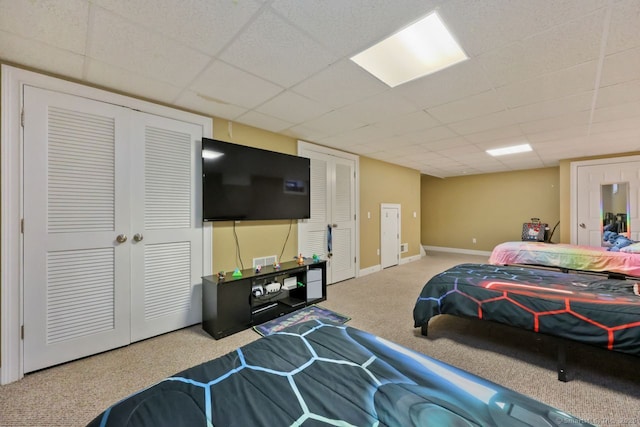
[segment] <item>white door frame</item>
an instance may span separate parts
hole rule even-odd
[[[359,215],[360,211],[359,200],[360,202],[359,191],[359,156],[342,151],[314,144],[300,140],[298,140],[298,152],[307,150],[351,160],[353,160],[355,165],[355,180],[354,203],[354,213],[356,214],[355,225],[355,257],[356,257],[354,277],[358,277],[360,269],[360,241],[359,237],[360,225],[360,220]],[[298,236],[298,240],[300,241],[300,236]]]
[[[599,159],[571,162],[570,167],[570,244],[577,244],[578,236],[578,181],[577,176],[579,167],[588,166],[594,166],[608,164],[613,164],[635,162],[640,162],[640,155],[631,156]]]
[[[396,250],[397,260],[396,264],[389,265],[388,267],[400,264],[400,251],[401,229],[401,204],[381,203],[380,212],[380,266],[383,270],[385,267],[382,262],[384,250],[383,245],[383,236],[384,222],[383,215],[386,209],[392,209],[397,210],[398,215],[397,220],[397,246]]]
[[[22,198],[22,166],[23,154],[21,118],[22,101],[22,88],[25,84],[124,106],[160,116],[168,117],[201,125],[204,137],[212,137],[213,125],[211,118],[175,109],[25,70],[1,63],[1,84],[0,175],[1,182],[0,193],[0,232],[1,238],[0,279],[0,384],[6,384],[23,378],[23,343],[21,337],[21,328],[23,324],[23,285],[21,269],[23,268],[23,251],[21,229],[21,220],[23,213]],[[212,230],[210,224],[203,224],[203,255],[204,275],[211,274],[212,266]]]

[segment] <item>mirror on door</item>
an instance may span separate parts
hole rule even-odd
[[[606,184],[601,185],[601,210],[603,225],[603,233],[602,246],[611,246],[608,236],[614,233],[628,237],[630,236],[629,229],[628,215],[629,211],[629,184],[625,182],[618,183]]]

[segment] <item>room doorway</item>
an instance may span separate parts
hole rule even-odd
[[[399,264],[400,252],[400,216],[401,206],[398,204],[392,204],[382,203],[381,208],[381,268],[391,267]]]

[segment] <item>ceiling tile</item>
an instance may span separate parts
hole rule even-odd
[[[597,59],[600,52],[600,46],[605,10],[601,9],[595,12],[551,29],[497,50],[484,54],[479,57],[487,73],[488,77],[496,87],[530,79],[537,76],[571,67],[579,64]]]
[[[479,61],[472,59],[455,64],[443,70],[398,86],[394,90],[412,101],[419,107],[423,109],[449,103],[470,96],[479,94],[492,88]]]
[[[640,39],[638,36],[638,30],[640,27],[640,3],[636,0],[617,0],[612,3],[612,10],[610,27],[607,40],[606,53],[609,54],[636,47],[640,47]]]
[[[176,99],[175,104],[176,106],[180,107],[214,117],[230,120],[234,120],[246,112],[247,109],[231,104],[218,102],[213,99],[200,95],[192,91],[185,91]]]
[[[410,113],[417,111],[418,107],[393,91],[389,90],[359,101],[341,108],[337,111],[345,115],[361,122],[369,124]]]
[[[328,136],[332,136],[359,128],[366,124],[351,117],[347,117],[343,114],[337,111],[332,111],[318,118],[305,122],[304,126],[312,129],[316,129],[324,132]]]
[[[589,133],[589,126],[585,124],[586,125],[574,126],[569,126],[557,129],[545,131],[530,133],[526,134],[526,139],[531,143],[541,142],[555,140],[560,140],[572,138],[586,137]]]
[[[217,100],[222,103],[228,103],[247,108],[253,108],[272,98],[284,90],[281,87],[231,66],[220,61],[215,61],[204,70],[193,83],[189,88],[193,91]]]
[[[89,13],[89,2],[82,0],[48,1],[32,1],[0,0],[0,30],[34,41],[38,41],[50,46],[78,54],[84,54],[87,37],[87,24]]]
[[[501,139],[518,137],[525,136],[519,126],[515,125],[510,126],[506,126],[481,132],[469,134],[465,134],[465,139],[473,143],[478,143],[492,141]]]
[[[457,134],[447,127],[445,126],[440,126],[420,131],[404,134],[403,137],[410,141],[414,143],[424,144],[439,141],[445,139],[449,139],[453,138],[460,139]]]
[[[512,114],[508,111],[501,111],[494,113],[481,116],[448,124],[448,127],[460,135],[466,135],[489,131],[509,126],[515,125],[516,123]]]
[[[572,67],[531,79],[526,81],[513,83],[499,88],[497,90],[498,95],[503,99],[506,106],[512,108],[536,103],[594,90],[594,79],[596,75],[597,61],[590,61]]]
[[[479,94],[470,96],[460,100],[427,109],[428,113],[443,123],[450,123],[481,116],[497,112],[504,110],[504,105],[494,91],[490,90]]]
[[[329,136],[329,134],[326,130],[322,130],[301,125],[295,125],[282,132],[284,135],[309,142],[318,142],[325,138]]]
[[[297,124],[320,116],[330,111],[330,108],[325,107],[318,103],[302,96],[288,91],[278,95],[272,99],[266,102],[256,109],[256,111]]]
[[[302,32],[271,12],[266,10],[220,54],[220,58],[227,62],[244,70],[249,71],[281,86],[288,88],[318,72],[337,60],[337,56],[331,54],[322,46]]]
[[[235,37],[261,7],[261,3],[253,0],[233,1],[191,0],[187,2],[171,0],[91,0],[91,3],[113,12],[138,25],[162,34],[192,48],[211,55],[216,54]]]
[[[268,130],[272,132],[280,132],[292,126],[292,123],[254,111],[249,111],[236,119],[240,122],[261,129]]]
[[[640,101],[636,101],[634,102],[618,104],[608,107],[600,108],[596,108],[594,112],[593,121],[594,123],[621,119],[629,117],[635,117],[640,116]]]
[[[182,89],[163,82],[155,81],[127,70],[121,69],[95,60],[87,59],[86,78],[87,81],[107,88],[116,89],[152,100],[167,103],[173,102]]]
[[[387,0],[328,0],[320,2],[301,2],[297,0],[274,0],[271,4],[272,8],[299,28],[310,34],[314,39],[322,41],[326,48],[340,56],[346,55],[350,56],[362,50],[418,20],[433,10],[443,0],[424,0],[417,2],[391,2]]]
[[[474,0],[449,0],[440,6],[439,11],[450,28],[460,41],[467,52],[473,56],[501,47],[516,41],[525,39],[582,16],[590,12],[606,6],[608,0],[542,0],[530,1],[492,0],[490,6],[485,2]]]
[[[640,79],[640,47],[627,50],[614,54],[606,56],[604,60],[600,86],[607,86],[621,83],[632,80]]]
[[[388,130],[393,134],[400,135],[426,130],[438,126],[440,123],[424,111],[420,110],[404,115],[381,120],[376,123],[376,127],[381,129]]]
[[[466,146],[464,147],[470,146],[469,142],[463,138],[459,137],[455,137],[432,142],[425,142],[420,144],[421,146],[430,151],[438,151],[445,150],[457,147]]]
[[[542,119],[555,117],[566,114],[583,112],[591,109],[593,95],[592,91],[563,98],[561,100],[552,100],[524,106],[511,109],[510,111],[519,123],[525,123]]]
[[[342,146],[342,147],[362,144],[366,144],[371,141],[390,138],[392,136],[392,132],[388,130],[384,130],[374,125],[367,125],[340,134],[340,135],[324,138],[319,141],[322,143],[333,147],[338,146]]]
[[[339,108],[388,90],[388,86],[375,78],[351,61],[349,60],[342,60],[320,71],[306,80],[298,84],[292,88],[293,91],[314,100],[331,106],[335,108]]]
[[[41,42],[19,37],[13,34],[2,31],[0,31],[0,59],[4,62],[11,62],[36,69],[45,70],[48,72],[78,79],[83,78],[84,56],[72,52],[67,50],[55,48],[48,46]]]
[[[599,89],[597,99],[596,108],[604,108],[616,105],[624,104],[632,102],[640,101],[640,80],[636,80],[605,87]]]
[[[90,34],[90,43],[88,49],[88,56],[99,61],[149,77],[153,79],[176,85],[183,86],[191,82],[210,60],[207,56],[179,44],[172,40],[122,20],[118,16],[99,8],[95,8]]]
[[[532,134],[547,131],[561,129],[565,127],[571,127],[575,126],[588,125],[590,118],[590,111],[588,110],[566,114],[561,114],[546,118],[541,119],[519,124],[519,126],[525,134]]]

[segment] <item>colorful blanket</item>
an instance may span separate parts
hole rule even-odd
[[[495,247],[489,259],[489,263],[499,265],[527,264],[561,268],[570,270],[600,272],[610,272],[622,274],[627,276],[640,277],[640,254],[609,251],[605,248],[574,245],[568,244],[552,244],[541,242],[527,242],[515,241],[500,244]]]

